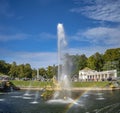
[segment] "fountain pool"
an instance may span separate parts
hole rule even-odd
[[[55,100],[49,101],[45,101],[39,96],[39,99],[38,97],[36,103],[35,101],[36,97],[36,93],[34,93],[39,91],[36,91],[32,91],[31,90],[30,95],[25,95],[24,96],[25,92],[23,89],[22,91],[18,91],[6,93],[0,93],[0,113],[119,113],[120,111],[120,90],[110,91],[72,91],[71,94],[73,100],[74,98],[74,100],[71,104],[71,100],[66,102],[60,99],[56,101]],[[39,92],[39,94],[43,93],[40,91]]]

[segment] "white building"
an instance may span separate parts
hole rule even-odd
[[[116,70],[112,70],[97,72],[99,71],[92,70],[86,67],[87,68],[83,68],[85,69],[79,71],[79,79],[78,77],[79,81],[86,81],[95,80],[93,81],[107,80],[109,78],[115,79],[117,76],[117,71]]]

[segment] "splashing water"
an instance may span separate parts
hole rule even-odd
[[[69,69],[68,65],[67,65],[69,61],[68,61],[66,53],[67,54],[66,50],[67,44],[67,43],[64,30],[63,24],[60,24],[60,22],[57,26],[58,42],[58,83],[60,84],[61,90],[62,91],[57,92],[59,91],[55,92],[54,97],[56,98],[58,97],[66,99],[67,98],[71,96],[71,91],[70,91],[71,89],[70,84],[69,73]]]
[[[34,101],[30,102],[32,104],[38,104],[39,102],[38,103],[39,95],[39,91],[36,91]]]

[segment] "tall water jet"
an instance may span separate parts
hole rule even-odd
[[[71,96],[70,78],[70,69],[71,63],[69,59],[69,55],[66,53],[69,53],[65,51],[67,51],[67,43],[64,30],[63,24],[60,24],[60,22],[57,26],[58,42],[58,75],[56,80],[56,77],[51,78],[52,82],[51,86],[46,86],[44,89],[43,93],[40,95],[45,99],[43,100],[47,100],[51,101],[51,99],[55,101],[62,100],[63,102],[63,98],[65,102],[71,102],[72,99],[70,98]]]
[[[65,47],[66,49],[67,43],[65,37],[64,29],[62,24],[59,23],[57,26],[58,40],[58,81],[60,81],[61,77],[61,72],[63,68],[64,56],[65,52],[64,54],[65,50]],[[61,68],[62,68],[62,69],[61,70]]]
[[[70,92],[71,88],[70,90],[70,83],[69,76],[70,72],[69,74],[69,69],[68,65],[67,65],[69,61],[68,61],[66,49],[67,45],[66,37],[65,34],[63,24],[59,23],[57,26],[58,41],[58,82],[60,85],[62,92],[63,94],[64,92],[65,97],[70,97],[71,93]]]

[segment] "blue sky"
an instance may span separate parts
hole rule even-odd
[[[4,60],[9,63],[11,63],[14,61],[18,64],[28,63],[31,64],[32,68],[37,68],[46,67],[49,65],[57,64],[57,24],[62,23],[64,27],[65,31],[66,38],[68,42],[68,46],[67,48],[69,54],[86,54],[86,56],[89,56],[95,53],[95,52],[104,53],[106,49],[112,48],[116,48],[120,47],[120,0],[0,0],[0,60]]]

